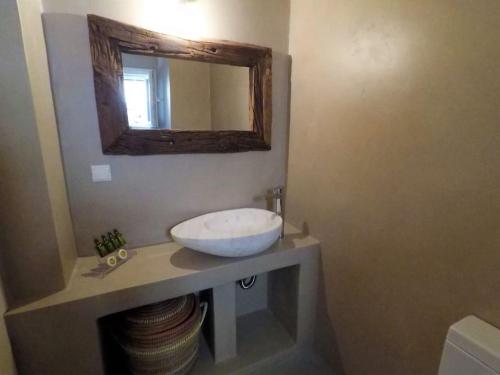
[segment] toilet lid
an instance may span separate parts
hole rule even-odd
[[[497,328],[481,320],[474,316],[469,316],[452,325],[449,330],[447,339],[455,345],[476,358],[488,366],[496,372],[500,372],[500,330]]]

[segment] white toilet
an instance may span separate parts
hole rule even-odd
[[[473,316],[468,316],[450,327],[444,347],[438,375],[500,375],[500,330]]]

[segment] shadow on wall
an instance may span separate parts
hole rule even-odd
[[[316,320],[315,335],[315,349],[327,362],[334,370],[336,375],[345,375],[345,371],[343,367],[336,337],[336,333],[334,329],[328,313],[327,306],[325,283],[323,267],[322,266],[322,255],[320,255],[319,279],[318,288],[318,294]],[[301,232],[299,236],[303,238],[310,235],[309,226],[307,222],[303,222]]]
[[[315,347],[318,352],[330,365],[333,368],[336,375],[345,375],[345,371],[343,367],[340,354],[335,330],[328,314],[325,287],[325,283],[321,257],[320,258],[318,296],[315,342]]]
[[[342,362],[337,339],[336,333],[328,313],[326,294],[326,290],[323,267],[322,264],[322,253],[320,256],[320,260],[317,302],[316,322],[315,333],[315,349],[327,363],[331,366],[334,371],[335,375],[346,375]],[[291,236],[287,236],[288,240],[293,241],[293,239],[301,239],[310,235],[309,223],[303,221],[300,233]]]

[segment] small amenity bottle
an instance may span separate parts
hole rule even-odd
[[[106,255],[114,251],[115,250],[113,245],[106,236],[102,235],[101,237],[102,241],[102,243],[104,246],[106,250]]]
[[[121,246],[123,246],[127,243],[123,235],[116,229],[114,229],[113,232],[114,235],[119,242]]]
[[[107,235],[108,235],[108,239],[112,244],[114,248],[114,250],[120,249],[121,245],[121,244],[119,240],[116,235],[114,235],[110,232],[108,232]]]
[[[98,254],[101,258],[105,256],[107,253],[106,249],[103,244],[103,243],[98,240],[99,239],[94,239],[95,247],[96,250]]]

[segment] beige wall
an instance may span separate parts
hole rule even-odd
[[[211,109],[210,86],[210,64],[199,62],[193,62],[173,59],[169,59],[170,92],[172,129],[179,130],[211,130]]]
[[[54,223],[55,217],[48,179],[45,172],[44,155],[41,144],[26,62],[23,47],[18,9],[15,0],[0,1],[0,48],[1,52],[0,67],[0,185],[0,262],[6,297],[9,307],[46,295],[64,287],[63,270],[59,250],[59,237]]]
[[[469,313],[500,326],[500,301],[498,297],[500,281],[500,127],[500,2],[492,0],[470,2],[442,1],[344,0],[294,1],[291,6],[290,49],[293,60],[289,174],[288,217],[296,224],[307,222],[312,234],[321,240],[326,301],[331,324],[335,331],[346,375],[430,375],[436,373],[444,338],[449,325]],[[324,325],[320,333],[328,331]]]
[[[58,251],[62,266],[64,279],[69,280],[76,258],[76,248],[62,164],[55,114],[50,85],[49,73],[41,19],[40,14],[42,7],[41,0],[17,0],[25,53],[35,117],[42,156],[44,171],[46,177],[51,211],[58,247]]]
[[[249,122],[249,68],[215,64],[210,64],[210,71],[211,107],[212,128],[215,130],[251,130]]]
[[[57,12],[84,15],[91,13],[121,21],[130,23],[156,31],[187,38],[210,38],[232,40],[271,47],[275,50],[284,53],[288,51],[289,0],[251,0],[201,0],[191,1],[169,0],[104,0],[100,1],[84,0],[42,0],[43,11],[49,13]]]
[[[96,2],[78,1],[68,2],[47,0],[43,2],[45,12],[66,12],[74,14],[59,14],[47,13],[44,25],[67,184],[79,255],[90,255],[94,253],[92,238],[117,226],[128,238],[131,246],[140,246],[169,240],[169,228],[182,220],[211,211],[237,207],[265,207],[265,201],[255,199],[274,186],[284,184],[288,141],[288,111],[289,75],[288,38],[289,0],[267,1],[204,0],[193,2],[163,1],[106,1]],[[271,151],[228,154],[155,155],[138,157],[103,155],[99,137],[86,21],[84,17],[88,12],[152,29],[183,36],[225,39],[273,47],[273,142]],[[90,176],[90,166],[96,164],[110,164],[113,181],[106,183],[92,183]]]
[[[228,65],[210,64],[199,62],[191,62],[183,60],[168,59],[169,68],[172,129],[179,130],[250,130],[249,121],[249,69],[245,67],[237,67]]]

